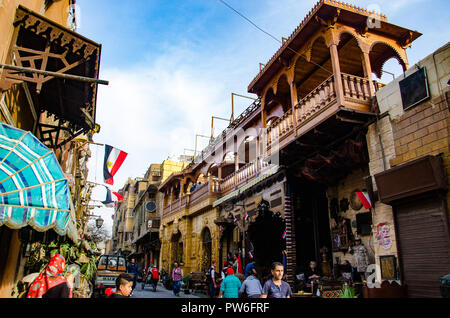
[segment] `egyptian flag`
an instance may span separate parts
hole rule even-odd
[[[119,202],[122,201],[123,201],[123,196],[116,192],[112,192],[117,198]]]
[[[114,201],[113,201],[111,196],[111,192],[109,188],[105,186],[106,190],[106,197],[104,201],[100,201],[105,205],[106,205],[114,203]]]
[[[114,201],[113,202],[111,193],[112,193],[117,197],[119,201],[122,201],[123,199],[123,197],[119,194],[116,192],[111,192],[111,190],[107,187],[105,185],[106,191],[106,197],[104,201],[100,201],[107,207],[115,207],[115,206],[117,202]]]
[[[371,201],[367,192],[356,192],[356,194],[362,203],[365,209],[370,209],[372,208]]]
[[[117,171],[120,167],[125,159],[127,155],[127,153],[109,145],[105,144],[104,170],[104,177],[105,183],[112,185],[114,184],[113,176],[115,175]]]

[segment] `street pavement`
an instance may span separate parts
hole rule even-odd
[[[185,294],[182,290],[179,294],[179,296],[174,295],[172,290],[167,290],[162,284],[158,284],[156,291],[156,292],[151,291],[153,290],[152,286],[148,285],[145,286],[144,290],[142,290],[141,285],[141,283],[138,283],[131,297],[132,298],[204,298],[205,296],[202,297],[197,295],[189,294]]]

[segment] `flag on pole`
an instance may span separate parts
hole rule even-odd
[[[233,222],[235,222],[236,224],[237,220],[236,215],[235,217],[234,215]]]
[[[112,192],[117,198],[119,202],[122,201],[123,201],[123,196],[116,192]]]
[[[284,231],[282,237],[282,239],[286,239],[286,234],[287,236],[286,231]]]
[[[371,201],[367,192],[356,192],[356,194],[362,203],[364,207],[364,208],[369,209],[373,208],[372,207]]]
[[[114,184],[113,176],[115,175],[117,171],[120,167],[125,159],[127,155],[127,153],[119,149],[113,147],[109,145],[105,144],[104,168],[103,170],[105,183],[112,185]]]
[[[112,193],[117,197],[119,201],[123,201],[123,197],[119,194],[116,192],[112,192],[109,188],[105,186],[106,190],[106,197],[104,201],[100,201],[107,207],[112,208],[116,206],[117,202],[112,200],[112,196],[111,193]]]
[[[247,221],[249,218],[248,213],[247,215],[247,211],[244,216],[244,220]]]
[[[249,253],[248,252],[250,259],[251,259],[255,258],[254,257],[252,252],[250,250]]]
[[[106,190],[106,197],[104,201],[101,201],[101,203],[105,204],[103,205],[107,205],[113,203],[115,202],[113,201],[111,196],[111,192],[109,188],[105,186]]]

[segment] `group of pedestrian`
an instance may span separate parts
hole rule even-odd
[[[222,273],[224,277],[220,285],[219,298],[237,298],[241,297],[256,298],[290,298],[292,295],[292,291],[288,283],[282,280],[284,273],[284,265],[278,262],[274,262],[271,267],[271,278],[265,282],[263,286],[261,284],[257,276],[255,262],[253,259],[245,268],[244,274],[245,279],[241,284],[241,280],[236,276],[233,264],[224,263],[225,267]],[[210,298],[214,298],[217,285],[214,279],[209,281]],[[209,276],[213,277],[215,270],[215,260],[210,269],[211,275]]]

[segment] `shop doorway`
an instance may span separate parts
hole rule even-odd
[[[326,247],[328,251],[331,251],[331,239],[328,206],[328,200],[326,196],[326,191],[325,187],[319,184],[310,182],[300,182],[293,183],[294,211],[294,223],[296,246],[296,273],[300,273],[305,271],[309,265],[309,261],[316,261],[319,265],[322,261],[321,248]],[[330,255],[327,255],[327,261],[330,260]]]
[[[274,262],[283,262],[282,252],[287,247],[283,238],[283,233],[286,227],[280,213],[275,214],[269,210],[269,203],[263,200],[258,207],[258,215],[254,222],[250,223],[248,229],[248,238],[253,248],[253,254],[256,264],[256,268],[259,275],[263,278],[267,277],[270,273],[271,264]]]
[[[219,252],[219,257],[220,261],[219,264],[219,268],[221,271],[224,267],[224,262],[228,260],[228,262],[233,260],[233,255],[237,254],[241,246],[239,238],[240,238],[239,231],[238,227],[231,223],[224,226],[223,232],[220,239]]]
[[[206,271],[211,265],[212,257],[212,241],[210,229],[206,227],[202,232],[202,250],[201,269],[202,271]]]
[[[179,264],[183,263],[183,247],[182,236],[180,231],[177,232],[177,233],[172,236],[171,245],[172,245],[171,250],[172,250],[171,261],[171,267],[175,261]]]

